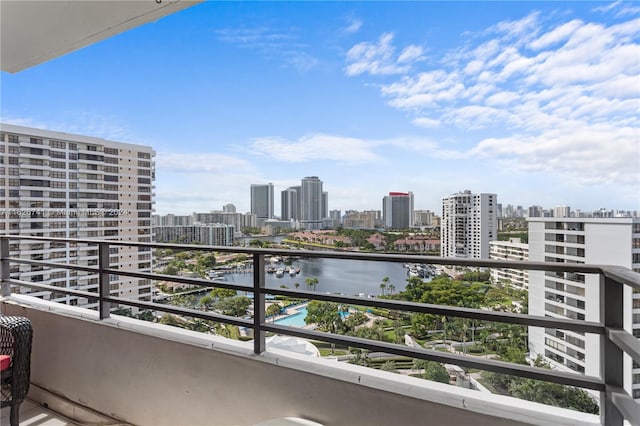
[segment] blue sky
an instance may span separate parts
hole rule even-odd
[[[207,2],[16,74],[1,73],[1,117],[6,122],[150,145],[156,149],[156,209],[159,214],[217,210],[232,202],[242,213],[249,209],[249,184],[272,182],[276,190],[276,208],[279,212],[279,191],[299,183],[303,176],[320,176],[329,195],[330,209],[381,209],[383,196],[391,191],[414,191],[416,208],[439,211],[442,197],[463,189],[497,193],[499,203],[519,205],[568,205],[588,211],[602,207],[640,210],[640,5],[636,2],[299,2]]]

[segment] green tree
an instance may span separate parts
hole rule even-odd
[[[343,320],[344,324],[346,330],[351,331],[355,331],[356,327],[361,325],[367,322],[368,318],[365,314],[359,311],[357,311],[350,314]]]
[[[266,313],[267,317],[274,317],[280,314],[282,310],[282,307],[277,303],[273,303],[275,304],[271,304],[266,310]]]
[[[339,311],[339,304],[331,302],[316,301],[314,300],[309,302],[307,306],[307,315],[305,319],[305,324],[316,324],[320,330],[336,333],[338,329],[343,329],[343,321]]]
[[[235,297],[226,298],[221,300],[215,304],[215,308],[225,315],[233,316],[238,317],[242,317],[246,315],[248,308],[251,304],[251,300],[247,297],[243,296],[237,296]]]
[[[231,289],[219,288],[215,288],[209,293],[213,298],[218,299],[223,299],[236,296],[237,293],[236,290]]]
[[[393,372],[397,372],[397,369],[396,364],[393,360],[389,360],[380,366],[380,370],[384,371]]]
[[[148,310],[144,310],[135,315],[135,318],[146,321],[152,322],[155,320],[155,316],[154,316],[152,311]]]
[[[178,267],[173,263],[173,262],[169,264],[162,270],[162,274],[167,275],[177,275],[179,271]]]
[[[308,289],[313,290],[315,291],[315,287],[319,282],[318,278],[313,277],[309,277],[305,279],[305,283],[307,284]]]
[[[216,264],[216,259],[214,254],[213,253],[209,253],[199,257],[198,261],[198,265],[204,269],[208,269],[213,268]]]
[[[449,374],[442,364],[435,361],[426,360],[418,359],[414,359],[412,369],[415,370],[424,370],[422,374],[422,378],[429,380],[448,384],[450,380]]]

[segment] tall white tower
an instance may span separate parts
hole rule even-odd
[[[490,255],[489,242],[497,239],[497,221],[496,217],[497,205],[497,195],[488,193],[473,194],[470,190],[465,191],[443,198],[442,205],[441,234],[441,256],[446,257],[489,259]]]

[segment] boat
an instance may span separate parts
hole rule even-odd
[[[275,267],[270,266],[270,267],[267,268],[266,272],[270,274],[273,273],[277,272],[276,271]]]
[[[292,267],[290,267],[288,271],[289,275],[291,276],[295,276],[297,274],[296,269],[295,269]]]
[[[284,275],[284,269],[280,268],[278,269],[277,269],[275,273],[276,277],[280,278],[281,277]]]
[[[211,270],[213,271],[209,271],[208,275],[209,279],[213,280],[218,279],[218,280],[223,279],[225,279],[224,274],[221,272]]]

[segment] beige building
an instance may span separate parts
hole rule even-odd
[[[91,137],[6,124],[0,124],[0,131],[0,232],[33,236],[72,238],[91,238],[141,242],[151,242],[151,216],[154,204],[154,152],[151,147],[117,142]],[[77,245],[52,242],[43,243],[24,241],[10,246],[12,256],[30,259],[70,262],[86,266],[98,266],[97,246]],[[23,281],[44,282],[53,286],[89,291],[98,291],[98,274],[43,267],[23,264],[12,270],[12,277]],[[110,248],[110,267],[151,273],[151,248],[123,247]],[[111,295],[146,300],[151,298],[151,280],[111,275],[110,280]],[[49,291],[36,291],[33,295],[49,300],[76,305],[92,305],[88,299]],[[26,287],[22,287],[22,292],[30,292]]]

